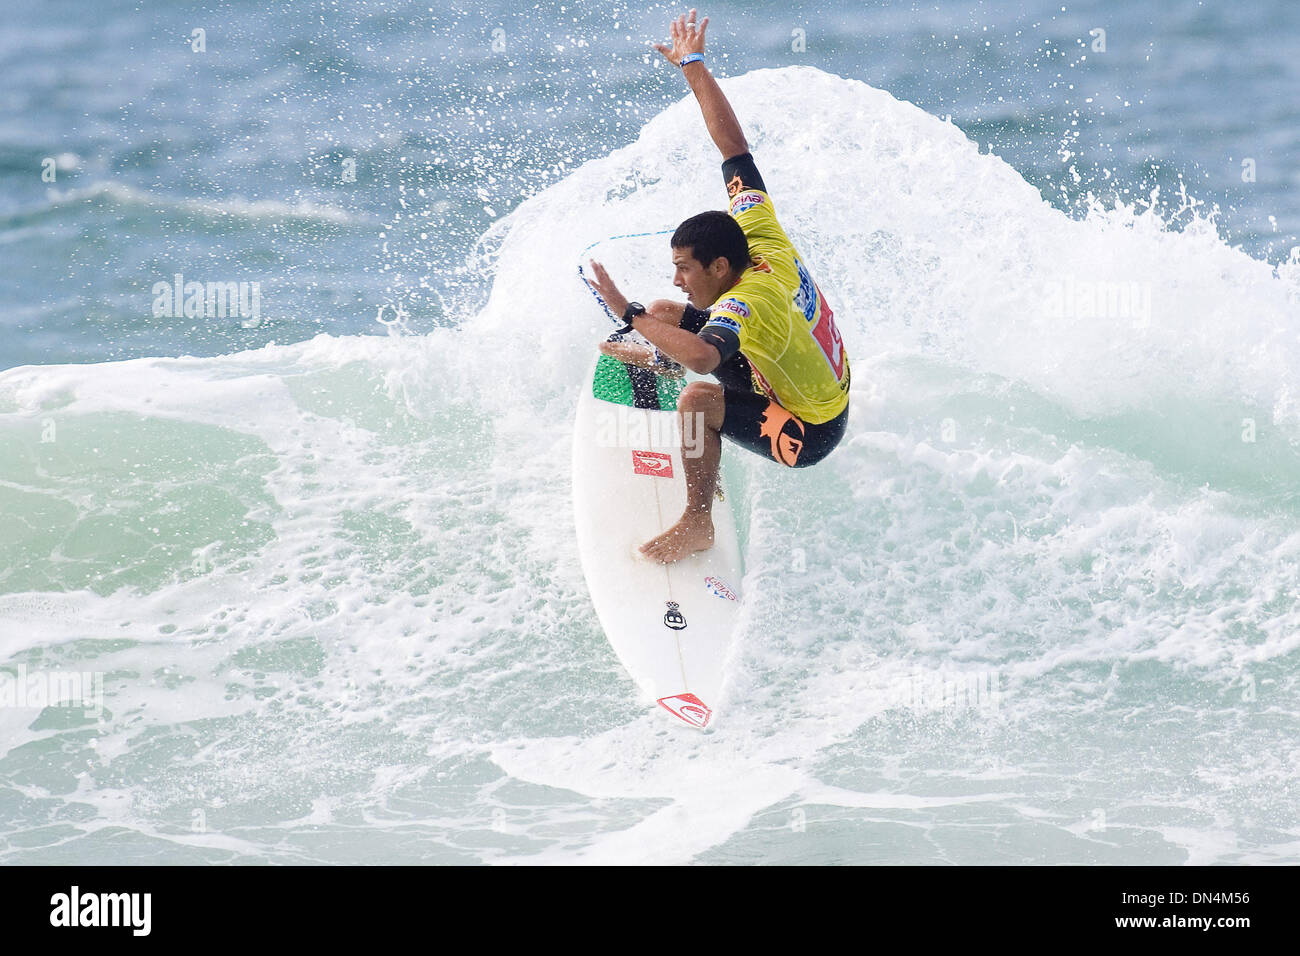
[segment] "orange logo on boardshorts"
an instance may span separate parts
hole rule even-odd
[[[772,457],[777,461],[793,468],[803,447],[804,426],[802,422],[777,403],[771,401],[763,414],[760,434],[770,440]]]

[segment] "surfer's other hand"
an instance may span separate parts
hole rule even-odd
[[[586,279],[588,283],[602,299],[611,313],[618,318],[622,317],[628,306],[628,301],[621,293],[603,266],[594,260],[589,260],[592,276]]]

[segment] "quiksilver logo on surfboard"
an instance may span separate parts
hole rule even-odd
[[[690,725],[701,728],[705,727],[711,718],[711,709],[693,694],[681,694],[657,700],[659,704]]]
[[[635,474],[673,478],[672,460],[670,455],[663,453],[648,451],[632,450],[632,459]]]
[[[668,611],[665,613],[664,620],[665,625],[671,629],[678,630],[684,629],[688,626],[684,616],[680,611],[680,607],[677,602],[667,601]]]

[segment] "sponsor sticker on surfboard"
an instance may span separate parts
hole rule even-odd
[[[673,630],[683,630],[688,626],[685,618],[680,609],[680,603],[667,600],[666,605],[668,609],[664,616],[664,622],[667,627]]]
[[[656,477],[673,478],[672,458],[669,454],[650,451],[632,450],[632,456],[634,474],[647,475]]]
[[[660,699],[658,703],[685,722],[693,726],[702,728],[707,725],[712,715],[712,710],[693,694],[681,694]]]
[[[704,579],[705,585],[711,593],[720,598],[731,601],[735,601],[738,599],[736,593],[723,582],[722,580],[715,576],[709,576]]]

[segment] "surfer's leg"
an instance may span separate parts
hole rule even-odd
[[[711,383],[693,382],[683,390],[678,403],[682,429],[683,443],[682,455],[687,482],[688,502],[684,516],[692,514],[710,514],[715,494],[720,464],[721,444],[720,432],[725,416],[725,400],[723,387]]]
[[[711,515],[711,509],[717,483],[721,450],[720,430],[725,417],[725,399],[722,387],[713,383],[693,382],[684,389],[678,401],[683,437],[682,457],[687,487],[687,504],[683,515],[673,527],[641,547],[641,551],[648,557],[663,563],[672,563],[692,553],[712,547],[714,532]]]

